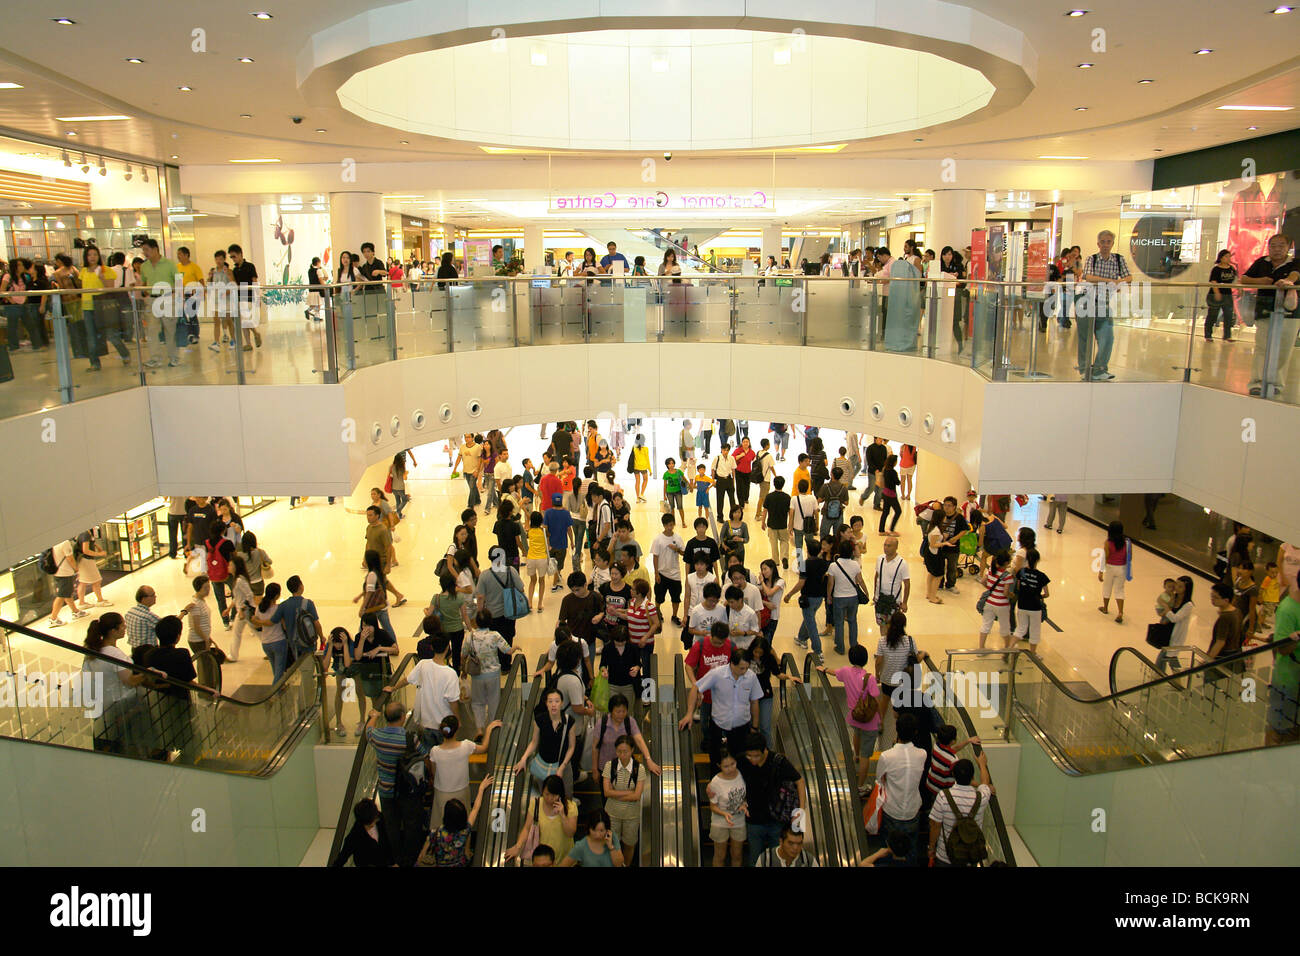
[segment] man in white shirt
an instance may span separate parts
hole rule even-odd
[[[424,742],[430,746],[441,743],[441,735],[438,729],[444,718],[449,715],[459,716],[460,686],[457,674],[447,663],[450,650],[450,641],[444,634],[430,638],[434,658],[420,661],[394,685],[385,688],[385,692],[393,692],[408,684],[417,688],[416,700],[413,710],[415,718],[423,729]]]
[[[883,545],[883,554],[876,560],[875,575],[875,612],[877,623],[884,627],[895,610],[907,613],[910,594],[910,572],[906,561],[898,552],[898,537],[892,535],[885,538]]]
[[[712,766],[716,769],[720,762],[722,744],[725,738],[730,753],[738,760],[744,752],[745,741],[751,729],[757,728],[759,723],[759,702],[763,697],[763,691],[742,650],[733,646],[728,666],[712,668],[690,687],[685,715],[679,722],[679,730],[689,727],[694,717],[696,707],[704,692],[712,691],[711,728],[708,736]]]
[[[916,717],[910,713],[901,713],[897,719],[897,744],[881,754],[877,764],[877,779],[884,789],[885,801],[879,836],[887,843],[892,832],[901,832],[909,840],[906,866],[918,866],[918,819],[922,804],[919,787],[925,764],[926,752],[911,743],[917,732]]]
[[[684,541],[675,531],[675,520],[673,514],[663,514],[662,519],[663,532],[652,541],[651,552],[654,574],[654,597],[657,608],[663,603],[665,596],[670,596],[672,603],[672,624],[681,626],[680,614],[682,590],[680,558],[684,551]]]
[[[713,623],[728,623],[728,608],[721,601],[721,590],[717,582],[704,585],[700,592],[700,603],[691,609],[688,618],[688,633],[692,644],[697,641],[708,641]]]
[[[742,589],[733,585],[729,587],[725,593],[727,608],[727,622],[733,647],[746,650],[760,633],[757,613],[745,603]]]
[[[802,573],[804,566],[805,520],[812,519],[814,529],[809,538],[814,538],[816,534],[815,526],[819,511],[817,500],[810,492],[808,480],[800,477],[795,496],[792,501],[789,512],[789,520],[793,533],[798,570]]]
[[[55,596],[50,618],[46,627],[62,626],[65,622],[59,619],[60,611],[65,604],[70,608],[74,619],[86,617],[88,612],[78,607],[74,595],[74,586],[77,580],[78,570],[74,542],[67,538],[52,547],[52,557],[55,567],[53,574]]]
[[[761,591],[758,586],[749,581],[744,570],[738,566],[734,566],[728,573],[729,583],[743,592],[743,599],[746,606],[754,611],[756,615],[760,614],[763,606],[763,600]]]
[[[974,808],[975,822],[981,826],[989,803],[996,790],[991,783],[985,753],[981,750],[977,758],[979,765],[980,779],[985,782],[978,786],[972,786],[975,767],[969,759],[962,758],[953,765],[954,784],[937,795],[929,815],[929,857],[938,866],[944,867],[957,865],[950,860],[946,841],[959,818],[953,811],[953,803],[961,817],[969,816]],[[952,804],[946,797],[951,794]],[[977,796],[979,806],[975,807]]]

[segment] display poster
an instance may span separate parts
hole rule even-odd
[[[1048,243],[1049,235],[1046,230],[1033,230],[1028,233],[1027,257],[1024,281],[1029,284],[1028,295],[1041,296],[1044,292],[1044,286],[1048,277]]]

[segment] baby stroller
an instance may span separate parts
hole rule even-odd
[[[979,577],[980,563],[978,557],[978,533],[969,530],[958,539],[959,554],[957,572],[958,577],[968,574],[974,577]]]

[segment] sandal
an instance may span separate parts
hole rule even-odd
[[[1116,623],[1121,624],[1123,623],[1123,615],[1118,615],[1115,619]]]
[[[942,599],[934,598],[927,598],[928,602],[934,604],[942,604],[944,603]]]
[[[393,607],[400,607],[407,603],[407,598],[403,597],[399,600],[394,602]]]
[[[1097,609],[1100,613],[1107,614],[1109,613],[1107,608],[1099,606]]]

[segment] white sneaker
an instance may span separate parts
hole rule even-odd
[[[152,358],[147,360],[143,363],[145,367],[153,369],[161,367],[162,362]]]
[[[88,616],[88,612],[84,610],[79,610],[74,612],[73,617],[75,619],[79,619]]]
[[[208,348],[213,351],[217,352],[221,351],[221,344],[214,342],[209,344]]]
[[[182,364],[179,360],[173,359],[168,362],[168,367],[177,367]]]
[[[46,622],[46,626],[51,628],[63,626],[67,623],[60,619],[52,619]]]
[[[334,733],[341,739],[345,739],[348,735],[345,728],[341,724],[333,728]]]

